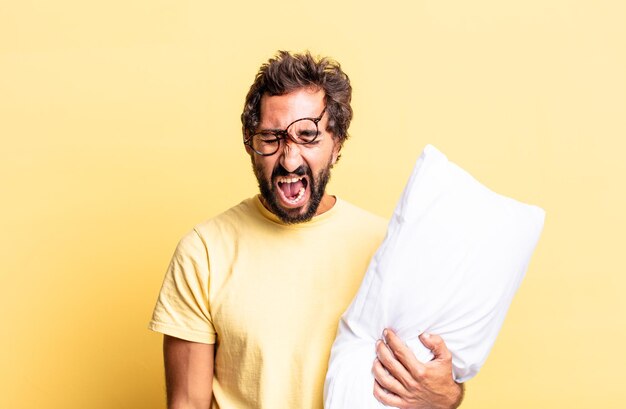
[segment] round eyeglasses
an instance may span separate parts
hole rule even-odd
[[[289,124],[284,130],[272,129],[261,130],[244,140],[244,144],[248,146],[257,154],[263,156],[269,156],[275,154],[279,149],[281,140],[289,139],[295,143],[301,145],[306,145],[315,142],[321,132],[319,132],[318,125],[327,109],[325,107],[321,114],[316,118],[304,118],[298,119]]]

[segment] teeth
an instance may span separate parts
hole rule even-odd
[[[300,201],[304,195],[305,191],[305,188],[303,187],[301,187],[299,191],[297,196],[293,200],[289,200],[290,203],[294,204]]]
[[[280,177],[282,178],[278,178],[278,182],[281,183],[294,183],[298,181],[303,179],[303,177],[294,177],[290,178]]]

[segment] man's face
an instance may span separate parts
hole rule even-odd
[[[286,223],[296,223],[309,220],[314,216],[330,209],[334,203],[334,199],[325,194],[325,188],[330,176],[330,169],[337,159],[340,145],[326,129],[329,114],[325,113],[318,125],[320,134],[313,143],[304,145],[297,144],[290,140],[281,140],[278,152],[270,156],[259,156],[246,147],[251,156],[254,172],[258,182],[264,205]],[[323,91],[304,88],[287,94],[278,96],[263,96],[261,102],[259,130],[284,129],[295,120],[302,118],[317,118],[325,108]]]

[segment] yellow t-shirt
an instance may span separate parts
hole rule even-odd
[[[264,207],[256,195],[214,218],[198,225],[180,241],[170,263],[150,324],[150,329],[190,341],[216,344],[213,387],[213,409],[255,408],[264,409],[321,409],[324,380],[330,352],[340,317],[357,291],[371,257],[383,239],[386,221],[339,199],[333,208],[305,223],[286,225]]]

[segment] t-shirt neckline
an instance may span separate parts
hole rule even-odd
[[[292,224],[288,224],[284,222],[276,215],[265,208],[260,198],[260,193],[251,198],[255,206],[263,218],[275,224],[277,224],[283,227],[296,229],[314,226],[325,222],[334,216],[339,211],[338,209],[343,206],[343,201],[339,198],[335,196],[335,203],[332,208],[321,214],[313,217],[312,219],[306,222]]]

